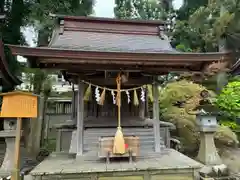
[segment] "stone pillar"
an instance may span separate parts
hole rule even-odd
[[[217,165],[222,164],[222,161],[219,155],[215,146],[214,139],[214,133],[216,132],[217,126],[216,116],[204,115],[199,115],[198,114],[197,119],[200,135],[200,148],[198,154],[197,159],[204,164],[207,165],[211,166],[212,165]]]
[[[0,136],[5,138],[6,145],[6,149],[4,159],[1,167],[0,170],[3,171],[10,173],[13,169],[14,165],[15,151],[15,146],[16,128],[16,119],[12,119],[8,118],[10,119],[4,119],[4,131],[0,131]],[[20,160],[20,165],[21,167],[22,160],[21,158]],[[22,156],[20,156],[21,157],[22,159]]]
[[[216,132],[200,132],[200,138],[201,144],[200,142],[200,147],[197,158],[199,161],[206,165],[217,165],[222,164],[222,162],[220,156],[219,156],[214,143],[214,133]]]
[[[83,144],[84,126],[84,94],[84,86],[79,77],[78,84],[78,101],[77,108],[77,130],[76,134],[77,138],[76,137],[77,143],[76,141],[77,147],[77,156],[79,156],[83,155]]]

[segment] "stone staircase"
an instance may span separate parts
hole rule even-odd
[[[99,139],[100,137],[109,136],[114,136],[116,132],[116,128],[87,128],[84,132],[84,152],[86,152],[93,151],[98,152],[99,144]],[[151,127],[149,128],[123,128],[123,132],[124,136],[138,136],[140,140],[140,153],[149,152],[154,152],[154,139],[153,128]],[[76,131],[74,131],[72,137],[71,143],[70,152],[75,153],[76,153]],[[161,129],[161,135],[160,140],[161,144],[161,148],[165,148],[164,132],[163,133],[164,129]]]

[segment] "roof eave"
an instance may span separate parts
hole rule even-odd
[[[126,65],[133,66],[149,67],[151,66],[160,67],[164,67],[165,65],[171,69],[171,67],[176,67],[176,64],[182,67],[193,67],[197,71],[201,71],[204,65],[212,63],[212,62],[222,60],[229,61],[231,57],[231,52],[209,53],[172,53],[166,52],[156,53],[118,52],[108,52],[90,51],[68,50],[48,48],[39,47],[33,48],[21,46],[12,45],[8,45],[13,55],[19,55],[27,57],[34,64],[38,65],[36,67],[44,64],[43,69],[46,64],[52,65],[56,68],[58,67],[54,65],[60,64],[67,65],[72,64],[84,66],[98,65],[102,67],[104,66],[111,65],[111,68],[115,67],[115,68]],[[46,68],[50,68],[47,65]]]
[[[4,47],[2,42],[0,39],[0,70],[2,73],[3,79],[7,84],[12,85],[14,86],[19,85],[22,83],[20,79],[19,79],[14,75],[10,72],[8,65],[6,61],[4,51]]]
[[[148,57],[151,59],[163,59],[169,57],[169,56],[174,58],[174,60],[178,60],[195,61],[193,60],[202,61],[214,61],[227,59],[233,54],[230,52],[217,52],[199,53],[195,53],[175,52],[177,51],[171,52],[152,52],[148,53],[144,52],[128,52],[106,51],[91,51],[60,49],[61,48],[39,47],[32,47],[13,45],[7,45],[10,49],[11,50],[13,55],[17,55],[34,57],[48,57],[75,58],[79,58],[82,56],[89,56],[87,57],[96,59],[95,55],[96,55],[100,58],[106,57],[114,55],[116,59],[121,59],[124,55],[125,60],[128,57],[139,58],[143,58]],[[173,59],[167,59],[170,61]]]

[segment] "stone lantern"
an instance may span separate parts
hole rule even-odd
[[[206,165],[217,165],[222,164],[221,158],[220,157],[215,146],[214,139],[214,134],[216,131],[218,126],[217,121],[218,110],[213,106],[207,98],[208,97],[207,92],[208,91],[203,91],[201,94],[202,98],[203,98],[200,102],[200,104],[197,109],[196,117],[198,128],[200,135],[200,146],[197,158],[199,161]]]
[[[3,176],[3,177],[6,176],[10,175],[11,172],[14,166],[14,160],[15,154],[14,156],[15,148],[16,130],[16,125],[17,120],[13,118],[5,118],[4,121],[4,130],[0,131],[0,137],[1,137],[5,138],[6,148],[5,155],[2,164],[0,168],[0,177]],[[20,164],[24,163],[23,162],[22,159],[19,160],[21,161]]]

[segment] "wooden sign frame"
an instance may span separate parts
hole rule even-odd
[[[2,105],[0,113],[0,117],[5,118],[17,118],[16,138],[15,143],[15,151],[14,168],[11,179],[16,180],[20,180],[20,144],[21,134],[22,122],[22,118],[37,118],[38,116],[38,95],[33,94],[25,92],[17,91],[13,91],[15,92],[4,93],[0,94],[3,98]]]
[[[0,117],[7,118],[36,118],[38,115],[38,96],[33,94],[24,92],[20,92],[16,91],[17,92],[13,92],[0,94],[0,96],[3,96],[2,107],[0,113]]]

